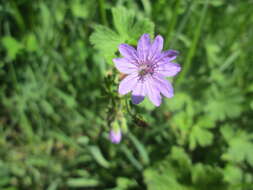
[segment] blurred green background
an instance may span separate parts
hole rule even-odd
[[[253,190],[253,30],[253,0],[245,0],[90,0],[0,0],[0,171],[0,190],[70,190],[75,189],[100,190],[125,190],[129,189],[168,190]],[[173,81],[175,96],[171,99],[165,99],[160,108],[155,108],[147,101],[137,106],[131,104],[129,96],[119,97],[117,90],[120,74],[115,70],[111,58],[118,56],[117,47],[120,43],[129,43],[135,45],[140,35],[145,32],[152,34],[161,34],[165,39],[165,49],[173,48],[181,52],[177,62],[182,65],[182,71]],[[109,128],[115,125],[122,127],[125,131],[122,142],[118,145],[112,144],[108,139]]]

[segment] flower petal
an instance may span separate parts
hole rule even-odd
[[[121,95],[124,95],[131,91],[134,88],[138,81],[138,74],[136,73],[132,73],[134,74],[131,74],[124,78],[120,83],[118,91]]]
[[[119,47],[119,51],[122,56],[128,59],[133,62],[136,62],[138,60],[137,53],[136,49],[133,47],[127,44],[120,44]]]
[[[157,36],[156,37],[151,45],[149,52],[149,60],[152,60],[153,59],[162,51],[163,47],[163,41],[164,41],[162,37],[162,36],[159,35]]]
[[[175,50],[166,50],[168,51],[164,51],[163,54],[164,56],[171,59],[172,60],[176,59],[177,55],[178,57],[179,52]]]
[[[110,133],[109,134],[109,138],[112,143],[116,144],[120,143],[122,137],[122,133],[121,133],[120,129],[116,130],[111,129]]]
[[[176,58],[179,53],[178,51],[172,50],[168,50],[163,52],[162,52],[156,56],[156,59],[155,57],[154,62],[160,64],[165,62],[169,62],[175,59],[176,59]]]
[[[151,44],[151,42],[149,34],[143,34],[138,42],[137,49],[137,51],[139,59],[140,59],[144,61],[145,61],[148,55],[150,46]]]
[[[166,80],[163,76],[159,74],[157,74],[153,75],[153,76],[158,88],[162,94],[168,98],[172,98],[174,96],[174,92],[173,87],[170,82]]]
[[[138,70],[137,66],[130,62],[128,59],[124,58],[114,58],[113,61],[114,62],[117,69],[121,72],[126,74],[130,74]]]
[[[138,104],[144,100],[146,94],[146,90],[145,85],[143,82],[138,81],[136,85],[133,90],[132,95],[132,100],[133,104]]]
[[[146,84],[147,94],[152,103],[156,106],[160,106],[161,102],[161,97],[160,92],[157,88],[152,78],[148,78],[150,79],[147,79],[146,83],[144,84]]]
[[[161,64],[156,68],[156,72],[162,75],[167,77],[171,76],[175,76],[177,73],[181,71],[181,66],[179,64],[175,63],[167,62],[168,63],[164,62],[166,63]]]

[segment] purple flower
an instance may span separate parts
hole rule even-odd
[[[111,142],[117,144],[121,141],[122,135],[121,130],[120,129],[114,130],[112,128],[109,134],[109,138]]]
[[[144,100],[145,96],[147,96],[155,106],[159,106],[161,103],[161,94],[169,98],[173,97],[173,88],[170,82],[165,79],[165,77],[174,76],[178,73],[181,69],[180,65],[172,62],[177,57],[178,53],[177,51],[173,50],[162,51],[163,47],[163,39],[161,35],[157,35],[152,43],[149,34],[143,34],[139,40],[137,46],[137,50],[131,46],[127,44],[123,44],[119,45],[119,51],[124,58],[117,58],[113,59],[116,67],[119,71],[123,73],[128,74],[120,83],[118,91],[122,96],[132,91],[132,101],[134,104],[138,104]]]

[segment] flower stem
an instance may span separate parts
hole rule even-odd
[[[174,49],[173,48],[177,42],[178,41],[178,37],[182,32],[186,26],[189,19],[197,3],[194,0],[194,3],[193,1],[189,7],[188,5],[188,8],[186,12],[186,14],[182,19],[179,24],[178,28],[175,33],[175,34],[169,43],[170,45],[169,44],[170,49]]]
[[[166,46],[167,48],[167,44],[170,43],[172,38],[174,34],[175,27],[177,23],[178,16],[180,4],[180,0],[178,0],[176,1],[175,10],[174,9],[172,19],[169,26],[167,39],[166,42]]]
[[[10,73],[11,77],[16,89],[19,91],[19,88],[17,78],[16,72],[12,61],[10,63],[9,61]]]
[[[182,72],[180,73],[178,78],[176,82],[177,85],[179,86],[182,82],[189,70],[192,63],[192,60],[195,54],[196,49],[199,39],[201,35],[202,28],[207,11],[208,5],[209,0],[206,0],[204,6],[202,10],[201,17],[199,22],[195,33],[194,34],[192,43],[189,51],[186,58],[185,64],[183,66]]]
[[[107,26],[108,24],[107,17],[106,16],[105,1],[106,0],[99,0],[99,4],[100,14],[102,24]]]

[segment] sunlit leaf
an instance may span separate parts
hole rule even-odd
[[[14,38],[10,36],[6,36],[2,38],[2,41],[1,41],[7,53],[7,59],[10,60],[14,60],[19,52],[22,50],[23,46],[19,41]]]

